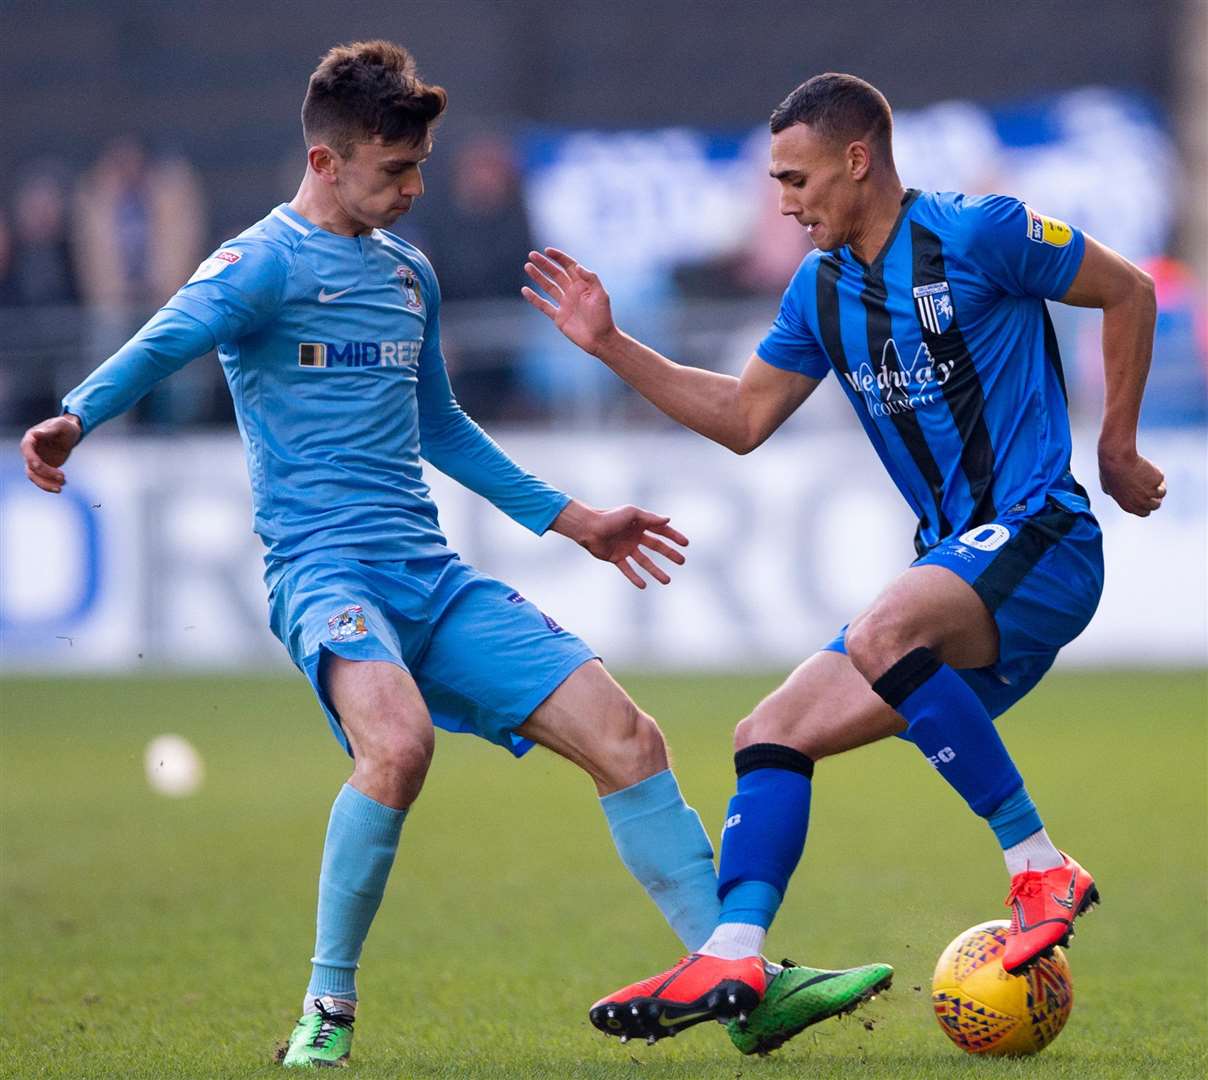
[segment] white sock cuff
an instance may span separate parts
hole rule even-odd
[[[304,997],[302,1015],[306,1016],[318,1012],[316,1000],[322,1001],[329,1012],[338,1012],[345,1015],[355,1016],[357,1005],[357,1000],[336,997],[329,995],[318,995],[307,993]]]
[[[1004,851],[1004,855],[1009,873],[1013,875],[1029,870],[1048,870],[1062,865],[1062,857],[1051,841],[1044,827]]]
[[[723,959],[740,959],[747,956],[760,955],[767,932],[765,928],[756,924],[736,923],[724,923],[717,926],[708,940],[697,952]]]

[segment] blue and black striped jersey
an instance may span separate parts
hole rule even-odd
[[[776,367],[821,379],[832,366],[887,470],[919,519],[919,552],[1006,512],[1037,511],[1050,493],[1070,508],[1087,508],[1086,494],[1070,473],[1071,442],[1065,386],[1056,339],[1045,302],[1066,294],[1082,261],[1085,243],[1082,233],[1009,197],[909,191],[881,253],[866,266],[846,246],[834,252],[811,251],[790,282],[774,325],[756,350],[761,359]]]

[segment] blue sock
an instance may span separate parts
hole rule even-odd
[[[988,817],[988,821],[1004,851],[1043,829],[1043,823],[1033,802],[1025,788],[1021,786],[1013,795],[1007,797]]]
[[[345,783],[333,805],[325,842],[319,886],[316,948],[307,996],[331,996],[356,1000],[355,974],[364,940],[378,908],[393,863],[406,811],[387,807]]]
[[[953,668],[939,662],[931,649],[919,648],[907,654],[871,685],[874,690],[908,722],[905,737],[916,745],[977,815],[987,818],[1023,786],[1023,781],[981,700]]]
[[[723,900],[719,922],[737,922],[769,927],[779,907],[790,878],[803,852],[808,827],[813,760],[790,747],[774,744],[756,744],[736,752],[737,792],[731,801],[722,840],[719,873],[719,894]]]
[[[620,791],[604,796],[600,800],[613,838],[623,863],[650,895],[670,925],[690,952],[705,942],[714,927],[718,910],[716,873],[712,847],[697,813],[686,805],[672,771],[665,770]]]

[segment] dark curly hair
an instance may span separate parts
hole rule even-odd
[[[303,131],[308,146],[325,143],[347,158],[356,144],[379,137],[386,143],[401,142],[418,146],[447,106],[447,92],[441,87],[423,82],[417,74],[415,60],[406,48],[385,40],[372,40],[337,46],[328,51],[310,78],[302,110]]]

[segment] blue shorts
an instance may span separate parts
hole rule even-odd
[[[1090,621],[1100,600],[1103,583],[1102,533],[1089,508],[1070,508],[1050,496],[1043,507],[1031,516],[1009,514],[945,541],[918,559],[913,565],[941,565],[970,584],[992,615],[999,630],[999,658],[992,666],[958,672],[976,693],[992,717],[1001,715],[1030,691],[1053,664],[1059,649],[1077,637]],[[824,649],[845,654],[846,626]],[[1085,505],[1084,501],[1067,495],[1065,500]]]
[[[596,656],[589,647],[508,586],[455,558],[375,563],[326,555],[304,558],[289,564],[276,580],[269,597],[271,628],[314,688],[334,734],[351,756],[351,749],[323,685],[322,657],[330,652],[352,660],[374,660],[392,662],[412,675],[436,725],[454,732],[472,732],[521,756],[533,745],[514,731],[575,669]]]

